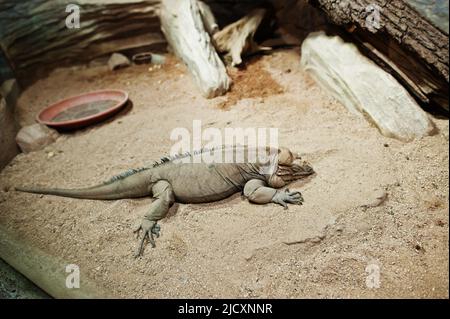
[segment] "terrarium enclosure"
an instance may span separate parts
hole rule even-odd
[[[0,0],[0,269],[0,296],[8,298],[88,298],[111,297],[134,298],[399,298],[448,298],[448,157],[449,46],[448,1],[436,0],[246,0],[120,0],[24,1]],[[195,132],[212,132],[227,141],[227,132],[277,132],[276,174],[256,174],[262,185],[242,173],[238,182],[228,175],[236,166],[206,166],[221,173],[219,181],[197,166],[177,176],[176,171],[184,169],[177,156],[191,157],[206,150],[210,142],[201,133],[197,144]],[[194,136],[187,145],[201,147],[174,156],[175,138],[180,131]],[[145,175],[145,193],[136,185],[118,195],[120,186]],[[146,176],[153,170],[164,171],[164,165],[171,165],[171,178]],[[68,279],[72,269],[78,270],[78,286],[70,286]],[[368,269],[379,269],[378,281],[368,281]],[[144,230],[151,214],[153,226]],[[133,235],[136,224],[143,234]],[[305,167],[292,164],[301,158]]]

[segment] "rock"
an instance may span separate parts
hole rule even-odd
[[[249,251],[245,252],[243,256],[246,261],[250,261],[254,256],[254,252],[255,254],[254,250],[247,250]]]
[[[449,34],[449,21],[448,17],[449,7],[449,1],[440,1],[408,0],[409,4],[417,9],[419,12],[430,20],[442,30]]]
[[[164,64],[166,61],[166,57],[164,55],[156,54],[152,53],[151,59],[151,63],[153,64],[160,65]]]
[[[320,32],[311,34],[303,43],[302,48],[301,64],[324,88],[353,113],[373,123],[383,135],[405,141],[410,141],[416,138],[429,135],[435,132],[435,126],[427,115],[418,105],[402,85],[392,76],[360,53],[355,45],[345,42],[338,36],[330,37]]]
[[[124,55],[119,53],[113,53],[108,61],[108,65],[110,70],[115,70],[117,69],[126,67],[130,65],[131,63],[129,59]]]
[[[297,236],[297,238],[292,236],[289,238],[284,239],[282,242],[287,245],[291,245],[308,243],[312,243],[317,244],[321,242],[326,237],[325,234],[321,234],[316,236],[311,237],[305,236]]]
[[[335,229],[337,233],[342,233],[344,230],[344,226],[342,225],[336,225]]]
[[[26,153],[39,150],[52,143],[58,138],[58,134],[55,130],[51,129],[46,126],[42,124],[35,124],[23,127],[19,132],[16,137],[16,141],[22,151],[22,152]]]
[[[0,170],[4,168],[19,152],[19,150],[16,144],[15,139],[18,130],[18,126],[14,119],[12,106],[6,104],[6,100],[0,95],[0,151]]]
[[[387,192],[381,189],[378,189],[374,191],[370,199],[368,204],[363,205],[364,208],[370,208],[377,207],[383,204],[386,200],[388,196]]]

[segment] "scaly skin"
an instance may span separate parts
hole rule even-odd
[[[285,148],[281,148],[275,151],[269,162],[248,161],[247,148],[234,147],[220,150],[224,157],[226,152],[230,152],[234,155],[239,151],[244,150],[244,160],[240,163],[213,163],[195,162],[194,155],[188,155],[184,157],[185,163],[180,163],[180,159],[176,160],[163,159],[163,162],[152,167],[133,170],[113,178],[109,181],[92,187],[80,189],[49,189],[29,187],[16,187],[17,191],[86,199],[108,200],[151,196],[156,199],[150,206],[148,212],[144,215],[142,223],[134,230],[138,234],[143,231],[135,257],[142,255],[146,238],[155,247],[153,235],[158,236],[160,228],[157,222],[166,216],[169,209],[174,202],[187,203],[202,203],[220,200],[228,197],[237,192],[241,192],[250,202],[259,204],[274,203],[281,205],[286,209],[288,204],[302,204],[303,200],[301,193],[297,191],[292,192],[288,190],[283,191],[277,190],[291,182],[314,173],[313,169],[307,164],[299,165],[293,163],[298,157]]]

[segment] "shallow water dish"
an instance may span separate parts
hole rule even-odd
[[[60,101],[49,106],[42,110],[37,116],[37,121],[41,123],[55,128],[66,129],[73,129],[83,127],[103,120],[118,112],[126,103],[128,99],[128,93],[121,90],[102,90],[68,98]]]

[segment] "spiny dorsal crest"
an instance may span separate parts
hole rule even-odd
[[[142,168],[130,169],[128,170],[112,177],[112,178],[105,182],[104,184],[110,184],[116,181],[121,180],[127,177],[142,171],[149,169],[149,167],[140,167]]]

